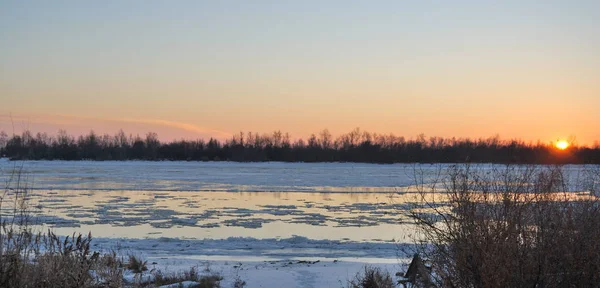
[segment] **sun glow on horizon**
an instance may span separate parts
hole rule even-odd
[[[570,143],[568,141],[564,140],[558,140],[555,144],[556,148],[563,150],[567,149],[570,145]]]

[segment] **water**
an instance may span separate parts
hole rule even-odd
[[[174,239],[189,241],[217,241],[213,250],[202,250],[202,255],[223,255],[222,249],[236,248],[244,251],[242,243],[281,243],[288,248],[301,246],[303,250],[316,249],[326,256],[332,248],[318,241],[330,241],[336,245],[347,243],[379,244],[396,250],[395,243],[410,243],[415,230],[405,214],[418,201],[414,186],[416,182],[431,183],[452,165],[408,164],[383,165],[350,163],[241,163],[219,162],[214,163],[192,162],[92,162],[36,161],[12,162],[2,159],[0,165],[2,172],[1,180],[7,181],[11,170],[23,167],[23,181],[30,187],[29,202],[35,224],[53,229],[59,234],[86,233],[90,231],[102,243],[114,245],[116,239],[134,241],[133,247],[145,247],[150,250],[159,245],[162,250],[179,249],[176,245],[167,245],[160,239]],[[590,167],[582,166],[565,166],[565,174],[572,184],[583,177]],[[361,246],[343,247],[348,255],[360,254]],[[478,165],[473,168],[482,171],[496,169],[502,165]],[[262,256],[275,252],[254,247]],[[4,208],[5,217],[12,212]],[[580,187],[570,187],[574,191],[580,191]],[[296,257],[304,255],[291,253]]]

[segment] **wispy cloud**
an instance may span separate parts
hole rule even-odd
[[[137,123],[158,125],[175,128],[197,133],[204,134],[215,134],[219,136],[231,136],[231,133],[221,131],[212,129],[204,128],[193,124],[182,122],[171,121],[159,119],[140,119],[125,118],[121,119],[109,119],[109,121],[125,122],[132,123]]]
[[[100,130],[124,128],[130,124],[140,124],[150,129],[155,128],[159,131],[151,130],[154,132],[169,131],[176,130],[188,132],[189,133],[171,133],[186,138],[202,136],[200,137],[206,137],[225,138],[231,136],[231,133],[204,127],[190,123],[160,119],[113,118],[84,116],[63,114],[18,114],[0,111],[0,129],[16,132],[30,129],[39,132],[54,132],[60,129],[65,129],[69,130],[75,128],[83,131],[92,129],[97,131]],[[49,129],[55,131],[47,131]]]

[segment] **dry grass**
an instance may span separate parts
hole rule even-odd
[[[189,270],[175,273],[164,273],[159,270],[155,270],[148,272],[153,276],[151,281],[143,282],[135,284],[138,287],[155,287],[180,283],[187,281],[192,281],[198,283],[191,287],[198,288],[220,288],[220,283],[223,279],[220,275],[216,274],[202,275],[199,274],[197,267],[191,267]]]
[[[90,251],[91,235],[83,236],[60,238],[50,231],[43,233],[33,234],[29,231],[16,231],[4,222],[1,227],[2,233],[3,248],[0,252],[0,287],[122,287],[122,272],[119,268],[118,261],[114,255],[108,254],[102,256],[98,253]]]
[[[368,266],[364,266],[364,271],[358,273],[352,281],[350,281],[348,286],[351,288],[391,288],[395,287],[394,283],[390,274],[386,271],[382,271],[380,268]]]
[[[129,255],[129,261],[125,266],[126,268],[136,274],[140,274],[148,270],[147,265],[147,261],[144,260],[134,255]]]
[[[104,255],[91,251],[90,246],[92,238],[91,233],[86,236],[80,234],[67,237],[60,237],[49,230],[43,233],[35,231],[32,227],[30,210],[27,204],[28,194],[27,179],[22,178],[22,168],[18,167],[11,172],[0,196],[0,287],[122,287],[122,273],[119,269],[118,261],[114,254]]]

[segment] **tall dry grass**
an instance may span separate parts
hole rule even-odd
[[[121,287],[123,279],[121,265],[115,254],[102,255],[91,251],[90,246],[92,235],[73,235],[69,237],[59,237],[50,230],[42,232],[34,224],[34,219],[28,205],[28,179],[24,177],[23,167],[15,167],[10,171],[0,196],[0,287],[46,287],[50,288],[69,287]]]

